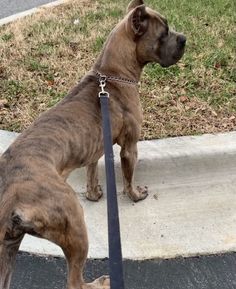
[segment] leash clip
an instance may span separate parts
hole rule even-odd
[[[100,75],[99,80],[100,84],[99,85],[101,89],[101,90],[98,95],[100,97],[98,98],[105,97],[109,98],[109,94],[108,92],[104,90],[105,86],[106,86],[107,76],[103,75]]]

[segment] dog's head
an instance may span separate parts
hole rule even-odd
[[[128,7],[127,24],[126,28],[128,29],[137,45],[137,57],[139,62],[143,65],[150,62],[155,62],[159,63],[163,67],[167,67],[176,63],[183,56],[185,48],[186,41],[186,37],[182,34],[169,29],[168,23],[166,19],[161,15],[157,12],[145,6],[143,0],[132,0]]]

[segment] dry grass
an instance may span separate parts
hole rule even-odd
[[[89,69],[97,56],[108,33],[124,13],[127,1],[123,0],[118,2],[110,1],[74,0],[56,8],[45,10],[0,28],[0,128],[9,130],[20,131],[28,126],[40,113],[53,105],[61,99]],[[222,9],[220,0],[214,2],[213,8],[206,10],[202,0],[199,5],[192,1],[168,0],[163,0],[158,8],[154,1],[145,1],[151,6],[160,10],[179,29],[183,30],[188,38],[188,48],[182,61],[177,65],[167,70],[155,65],[149,65],[144,72],[140,89],[144,112],[143,139],[157,138],[171,136],[220,132],[234,130],[236,126],[235,67],[233,33],[234,26],[233,17],[233,1],[226,0],[223,6],[228,7],[221,16],[218,11]],[[206,11],[205,14],[196,14],[200,11]],[[186,18],[181,17],[186,10]],[[166,8],[175,7],[171,10]]]

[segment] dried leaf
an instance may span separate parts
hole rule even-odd
[[[212,114],[217,117],[218,115],[216,112],[212,110]]]
[[[188,97],[186,96],[181,96],[180,98],[179,96],[179,101],[182,103],[184,103],[188,101]]]
[[[163,90],[164,92],[168,92],[170,89],[169,85],[168,87],[167,85]]]
[[[55,84],[54,80],[48,80],[47,82],[48,86],[53,86]]]
[[[7,99],[0,99],[0,109],[4,108],[8,102]]]
[[[217,69],[219,69],[221,66],[221,64],[219,63],[215,63],[214,67]]]

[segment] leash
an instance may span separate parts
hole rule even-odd
[[[113,145],[112,138],[110,119],[109,108],[109,93],[104,90],[108,77],[104,75],[99,75],[99,79],[101,90],[98,95],[100,99],[101,108],[102,116],[103,132],[104,140],[105,162],[106,172],[107,194],[107,203],[108,225],[109,254],[109,258],[110,278],[111,289],[124,289],[123,265],[122,260],[122,255],[120,235],[119,215],[118,208],[117,196],[114,163]]]

